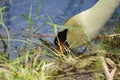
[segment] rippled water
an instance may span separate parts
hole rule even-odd
[[[87,9],[93,5],[97,0],[50,0],[52,1],[48,0],[44,0],[44,2],[43,2],[41,10],[40,9],[38,16],[36,17],[40,17],[40,18],[36,20],[34,26],[32,27],[40,26],[48,19],[47,14],[52,17],[53,22],[57,24],[63,24],[67,19],[76,14],[86,9]],[[7,1],[5,5],[7,5],[9,10],[7,16],[8,14],[7,20],[9,20],[7,25],[9,26],[11,33],[12,34],[14,34],[20,32],[25,28],[27,28],[27,21],[23,16],[22,18],[21,14],[24,14],[28,16],[30,11],[30,6],[32,6],[32,19],[35,19],[35,15],[39,6],[40,6],[40,1],[42,0],[10,0],[8,4]],[[49,25],[45,25],[42,29],[37,32],[42,33],[51,33],[52,31],[50,26]],[[4,3],[4,0],[3,1]]]

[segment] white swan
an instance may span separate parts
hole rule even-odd
[[[66,45],[66,43],[68,47],[68,43],[70,48],[74,48],[82,46],[84,44],[85,44],[95,38],[100,31],[106,23],[111,17],[115,10],[120,4],[120,0],[99,0],[94,6],[89,9],[78,14],[69,19],[64,25],[67,26],[72,26],[72,28],[69,28],[62,31],[58,33],[57,38],[56,36],[54,43],[60,46],[62,45],[60,44],[62,43],[58,44],[59,40],[61,42],[65,44],[61,44],[63,45]]]

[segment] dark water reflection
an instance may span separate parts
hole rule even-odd
[[[42,25],[43,25],[44,22],[48,19],[47,14],[53,17],[52,18],[52,19],[54,23],[59,24],[63,24],[67,19],[76,14],[89,8],[99,0],[44,0],[43,5],[42,3],[42,7],[39,13],[37,18],[39,19],[36,19],[35,15],[37,11],[37,10],[40,5],[41,0],[0,0],[0,6],[6,5],[8,8],[7,15],[6,13],[5,21],[10,30],[11,38],[16,39],[23,39],[23,35],[24,36],[28,33],[26,33],[28,30],[28,25],[27,21],[23,16],[22,18],[21,14],[24,14],[28,16],[30,11],[30,7],[32,4],[32,19],[35,20],[33,27],[33,29],[36,29]],[[36,32],[39,33],[45,34],[49,33],[53,33],[52,27],[46,24],[45,26],[38,31]],[[3,34],[5,34],[5,33],[4,29],[0,28],[0,32]],[[17,43],[13,43],[13,46],[20,45],[20,44],[18,41]],[[54,37],[51,38],[49,38],[47,39],[51,41],[52,43],[53,41]],[[120,13],[120,12],[119,8],[116,12],[116,14]],[[41,18],[38,18],[39,17]],[[15,36],[16,35],[18,36]]]

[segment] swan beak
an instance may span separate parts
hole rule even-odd
[[[66,41],[67,39],[67,34],[68,30],[66,29],[58,33],[54,41],[54,42],[58,49],[58,53],[64,53],[69,46],[68,42]]]
[[[68,46],[64,46],[66,45],[61,41],[58,42],[59,47],[57,53],[60,54],[64,53],[66,51],[67,47]]]

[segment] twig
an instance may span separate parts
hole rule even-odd
[[[111,72],[109,72],[109,69],[107,65],[104,57],[102,55],[100,58],[102,62],[103,67],[106,78],[106,80],[113,80],[114,75],[117,69],[116,66],[113,68]]]
[[[0,34],[1,41],[3,44],[4,48],[4,52],[6,52],[7,46],[6,42],[4,41],[2,35]]]
[[[34,38],[38,38],[49,37],[55,37],[55,36],[54,32],[53,34],[41,34],[35,33],[37,34],[32,34],[33,39]]]

